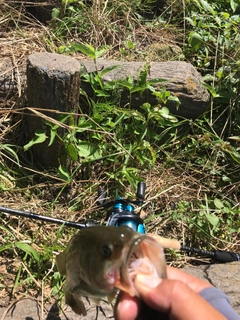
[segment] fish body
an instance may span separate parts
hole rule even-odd
[[[107,296],[113,297],[116,293],[118,289],[127,292],[132,296],[139,296],[134,286],[134,281],[136,274],[142,273],[157,276],[161,278],[166,278],[166,269],[164,256],[162,247],[156,240],[149,236],[135,232],[128,227],[124,226],[119,227],[105,226],[93,226],[81,230],[71,238],[65,250],[56,257],[57,266],[61,275],[66,275],[66,280],[64,290],[66,302],[72,308],[75,313],[79,314],[86,315],[86,310],[82,300],[82,296],[87,296],[95,300]]]

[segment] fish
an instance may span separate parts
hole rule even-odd
[[[56,256],[56,263],[60,274],[66,277],[64,287],[65,303],[69,305],[76,314],[86,316],[87,314],[82,297],[88,297],[98,304],[101,298],[108,297],[110,302],[114,298],[119,290],[127,292],[131,296],[140,296],[133,284],[137,274],[153,275],[155,277],[166,278],[166,266],[163,249],[157,240],[150,236],[136,232],[126,226],[118,226],[120,227],[99,225],[100,226],[93,226],[82,229],[71,238],[65,250]]]

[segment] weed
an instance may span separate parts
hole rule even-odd
[[[239,79],[238,75],[239,71],[239,67],[238,62],[240,58],[239,45],[240,15],[235,13],[239,5],[234,1],[229,2],[225,1],[214,3],[210,3],[204,0],[200,1],[196,0],[188,9],[185,15],[189,30],[185,53],[198,68],[203,72],[206,85],[213,97],[213,101],[211,105],[210,122],[216,132],[222,137],[227,137],[233,135],[239,135]]]
[[[212,241],[213,237],[219,241],[218,246],[221,247],[221,241],[231,242],[237,233],[239,232],[238,209],[234,208],[233,204],[227,200],[221,200],[217,198],[211,199],[205,195],[205,199],[201,202],[193,202],[191,207],[188,202],[182,201],[178,203],[176,210],[172,210],[172,218],[176,221],[183,223],[187,228],[185,237],[191,237],[192,245],[195,246],[199,246],[199,239],[201,239],[201,245],[206,248],[209,248],[208,244]]]
[[[33,289],[34,288],[40,293],[42,289],[41,283],[45,281],[46,277],[53,276],[52,291],[51,295],[56,295],[58,289],[61,285],[62,281],[60,278],[55,266],[53,252],[59,250],[58,242],[63,233],[63,228],[59,228],[54,239],[50,236],[46,235],[40,235],[38,230],[31,235],[31,236],[20,234],[14,229],[8,227],[5,223],[0,226],[1,231],[4,236],[4,245],[1,245],[0,251],[2,257],[6,256],[8,259],[18,261],[18,267],[15,274],[14,283],[11,294],[13,294],[18,290],[23,290],[27,285]],[[37,238],[41,237],[42,242],[38,244],[35,243]]]
[[[53,19],[51,25],[57,38],[64,38],[69,37],[77,39],[81,38],[81,41],[86,41],[95,47],[106,45],[116,46],[123,41],[127,34],[130,36],[139,24],[139,21],[145,22],[143,17],[144,13],[149,12],[154,1],[150,0],[146,0],[142,2],[137,1],[121,0],[120,2],[115,0],[110,2],[108,1],[99,2],[93,1],[92,5],[81,1],[67,1],[63,0],[60,8],[55,8],[52,13]]]
[[[178,120],[174,116],[170,114],[168,109],[164,106],[169,99],[175,100],[177,104],[179,100],[164,88],[160,91],[157,91],[154,86],[167,80],[159,79],[147,80],[148,70],[148,65],[144,66],[136,80],[129,76],[126,80],[116,80],[105,83],[102,78],[105,74],[118,67],[114,66],[98,71],[97,64],[97,58],[106,52],[105,46],[96,50],[89,44],[81,45],[71,45],[70,50],[79,50],[94,60],[96,71],[91,73],[82,74],[82,81],[91,86],[93,93],[93,98],[88,97],[85,91],[80,93],[85,96],[88,102],[88,115],[80,115],[77,127],[71,126],[66,134],[60,138],[65,147],[66,154],[70,157],[73,162],[79,162],[84,164],[101,161],[103,166],[112,167],[110,178],[123,185],[127,182],[134,188],[139,180],[138,173],[139,168],[150,169],[156,161],[157,155],[152,144],[159,142],[164,132],[159,133],[159,128],[173,128],[178,126]],[[142,95],[147,91],[158,98],[159,105],[153,106],[146,102],[142,104],[138,110],[132,108],[131,101],[132,94]],[[24,147],[25,150],[37,143],[45,141],[47,137],[45,131],[41,132],[37,132],[37,136],[26,145]],[[60,178],[71,181],[74,177],[62,163],[59,167]],[[120,107],[120,100],[112,98],[115,96],[121,98],[122,93],[126,94],[126,89],[130,99],[128,108],[124,108]],[[57,133],[57,126],[55,121],[55,124],[47,123],[51,127],[50,132],[52,142]],[[69,117],[65,116],[59,121],[63,124]]]
[[[145,208],[147,230],[152,231],[208,249],[220,248],[234,251],[239,242],[239,175],[240,152],[239,81],[239,3],[235,0],[218,2],[199,0],[178,2],[174,1],[161,16],[146,22],[139,7],[143,2],[123,1],[104,1],[95,7],[79,1],[62,1],[62,6],[53,10],[53,19],[47,29],[56,35],[51,37],[57,42],[59,53],[79,55],[83,54],[94,61],[96,70],[90,74],[81,72],[83,87],[80,94],[85,104],[79,112],[77,125],[72,126],[71,114],[63,114],[53,122],[44,120],[49,130],[49,145],[58,137],[64,146],[65,156],[71,160],[71,167],[61,160],[57,171],[39,171],[27,162],[23,152],[2,132],[0,145],[1,201],[8,205],[39,210],[44,214],[60,215],[65,219],[77,221],[90,216],[104,222],[104,213],[96,207],[96,195],[99,184],[103,184],[109,192],[132,197],[137,181],[146,179],[147,185]],[[117,66],[101,70],[97,69],[97,58],[102,57],[117,56],[120,50],[121,58],[129,60],[141,58],[145,60],[148,55],[147,45],[152,42],[172,40],[171,33],[177,34],[178,44],[183,50],[183,56],[194,65],[204,77],[204,84],[211,94],[212,98],[210,111],[194,121],[173,117],[165,106],[166,100],[175,99],[164,87],[160,92],[155,89],[155,84],[164,85],[164,79],[148,80],[148,62],[135,79],[131,77],[118,81],[104,82],[103,77]],[[14,271],[1,274],[1,290],[6,290],[9,297],[11,289],[39,296],[39,292],[45,289],[44,298],[48,298],[48,289],[54,296],[61,290],[62,282],[54,264],[54,255],[64,247],[73,233],[25,220],[1,216],[1,266],[8,263]],[[45,131],[37,131],[34,139],[23,147],[28,151],[32,146],[47,139]],[[181,264],[181,255],[172,254],[168,261]],[[135,94],[145,100],[136,107],[133,102]],[[153,94],[159,102],[152,106],[147,99]],[[61,136],[59,128],[64,124],[66,131]],[[5,285],[10,276],[12,285]],[[16,183],[16,177],[20,177],[22,183]],[[40,51],[45,46],[41,42]],[[91,96],[85,87],[90,88]],[[122,105],[124,95],[126,103]]]
[[[18,156],[15,150],[16,146],[11,144],[5,143],[2,144],[0,144],[0,190],[8,190],[13,188],[15,184],[16,173],[17,172],[12,169],[13,165],[15,165],[19,166],[20,165]]]

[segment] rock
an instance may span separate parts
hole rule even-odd
[[[170,61],[166,62],[150,62],[148,79],[162,78],[168,80],[160,85],[155,85],[156,90],[161,90],[164,86],[177,97],[179,98],[181,104],[178,109],[176,102],[168,101],[166,105],[174,115],[185,117],[189,119],[195,119],[205,112],[209,105],[210,96],[208,92],[202,84],[203,81],[201,76],[191,64],[183,61]],[[140,71],[144,69],[145,62],[121,62],[113,60],[99,60],[97,63],[98,71],[111,66],[118,66],[120,67],[107,73],[103,77],[103,81],[112,81],[114,80],[125,79],[130,76],[136,79]],[[131,99],[131,107],[137,109],[140,105],[148,100],[149,104],[157,105],[158,103],[156,98],[148,92],[140,97],[139,93],[132,94]],[[81,61],[88,73],[96,71],[94,62],[90,61]],[[130,96],[128,92],[124,91],[121,98],[121,103],[122,107],[129,103],[130,99]],[[82,87],[86,90],[88,94],[91,94],[91,90],[82,82]]]
[[[198,117],[206,111],[209,105],[210,96],[208,92],[202,84],[203,79],[193,66],[189,63],[181,61],[170,61],[166,62],[152,62],[150,69],[149,79],[162,78],[169,80],[169,82],[164,83],[169,91],[170,91],[178,97],[182,104],[176,110],[176,104],[172,102],[168,102],[168,107],[173,114],[184,117],[194,119]],[[23,92],[26,76],[24,63],[22,62],[20,67],[14,65],[10,59],[5,59],[0,67],[0,97],[11,96],[17,92]],[[115,79],[123,79],[130,75],[136,78],[146,62],[123,62],[112,60],[104,61],[100,59],[97,63],[99,69],[118,64],[119,68],[112,71],[104,76],[104,80],[107,81]],[[91,72],[95,71],[95,64],[91,61],[84,60],[80,63],[86,67],[87,71]],[[147,98],[144,95],[142,99],[139,99],[139,94],[134,94],[132,103],[133,107],[137,107]],[[122,95],[122,106],[129,102],[129,95]],[[82,83],[82,88],[91,94],[91,90]],[[152,96],[150,102],[155,104],[158,102]],[[162,86],[158,86],[159,91]]]
[[[10,305],[9,309],[4,308],[0,308],[0,319],[5,314],[4,320],[24,320],[28,319],[35,320],[76,320],[80,319],[95,320],[100,320],[113,319],[113,311],[110,305],[104,300],[101,303],[101,308],[97,307],[93,304],[89,304],[87,317],[78,316],[68,307],[63,309],[56,303],[52,305],[47,304],[43,307],[44,312],[42,317],[40,304],[35,300],[30,298],[24,299],[11,304]],[[205,279],[220,289],[227,294],[234,309],[240,314],[240,302],[239,298],[240,278],[240,262],[232,262],[234,263],[220,264],[216,264],[184,267],[183,270],[199,278]]]
[[[76,314],[72,311],[70,307],[66,306],[62,307],[56,303],[52,305],[48,304],[41,306],[41,301],[36,299],[29,298],[25,298],[14,303],[10,304],[8,308],[0,308],[0,318],[2,319],[3,315],[5,315],[4,320],[78,320],[82,319],[91,320],[104,320],[108,319],[113,318],[113,310],[111,306],[105,301],[101,301],[101,307],[98,307],[94,304],[89,304],[89,307],[87,309],[87,317],[80,316]]]
[[[199,278],[205,279],[218,288],[224,292],[228,296],[231,303],[234,309],[240,314],[240,301],[239,297],[240,279],[240,262],[234,262],[230,263],[224,264],[219,264],[205,265],[193,267],[194,266],[182,268],[183,270]]]

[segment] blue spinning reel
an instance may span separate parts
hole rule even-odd
[[[134,212],[134,204],[138,205],[142,205],[145,196],[146,184],[143,182],[139,182],[136,195],[137,200],[135,201],[126,200],[119,197],[116,200],[105,203],[106,193],[104,190],[99,190],[99,197],[98,204],[106,208],[113,207],[108,211],[107,218],[107,226],[117,226],[115,227],[123,226],[127,226],[134,230],[134,231],[139,232],[145,234],[145,227],[142,220],[139,215]]]

